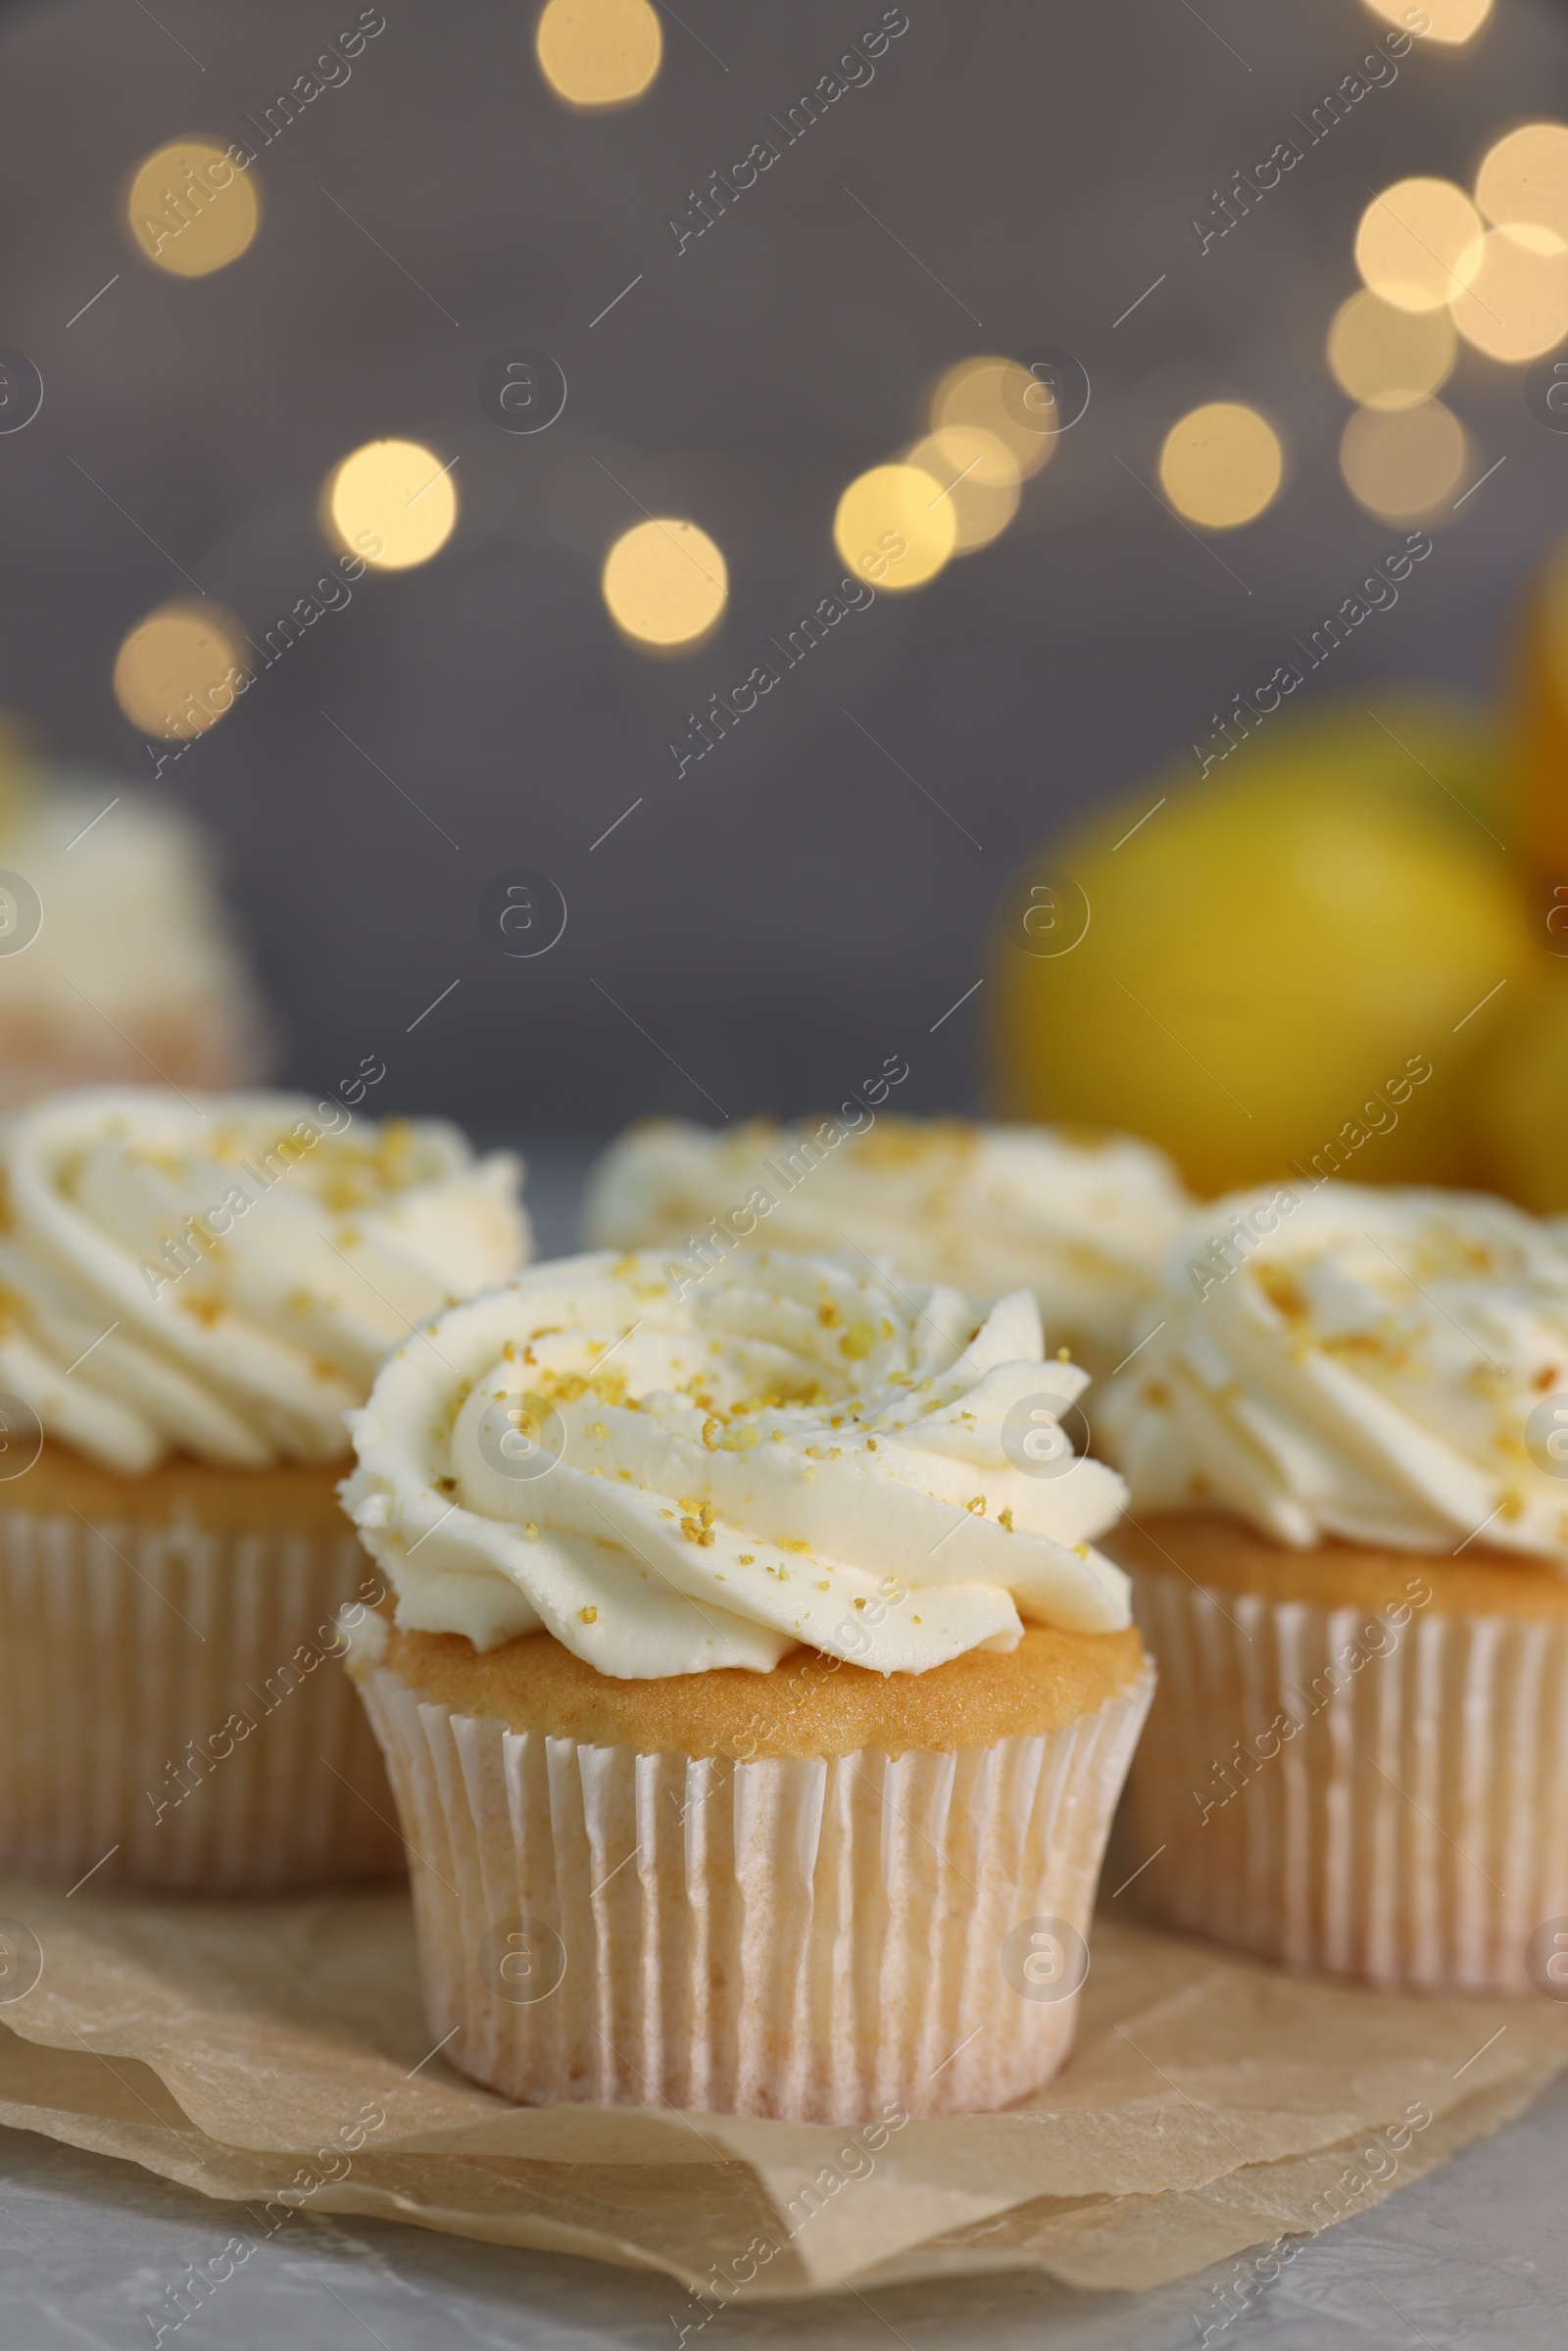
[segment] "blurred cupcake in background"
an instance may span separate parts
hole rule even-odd
[[[247,1086],[263,1074],[273,1056],[266,1019],[231,936],[206,841],[197,826],[171,803],[116,779],[67,767],[39,767],[16,727],[0,719],[0,1108],[74,1084],[165,1082],[191,1089]]]
[[[258,1889],[384,1874],[402,1861],[380,1761],[334,1655],[338,1607],[377,1592],[334,1502],[348,1409],[364,1402],[383,1351],[421,1318],[514,1271],[529,1250],[517,1161],[505,1153],[477,1160],[459,1132],[437,1121],[368,1121],[336,1101],[269,1094],[186,1098],[167,1089],[69,1093],[10,1116],[0,1140],[0,1865],[43,1875],[214,1889]]]
[[[599,1247],[667,1247],[697,1265],[743,1246],[852,1252],[890,1259],[896,1271],[919,1280],[946,1283],[984,1302],[1025,1286],[1039,1301],[1049,1352],[1064,1347],[1099,1380],[1108,1376],[1132,1343],[1128,1333],[1153,1292],[1156,1264],[1191,1204],[1168,1159],[1129,1136],[1091,1137],[1063,1129],[914,1120],[877,1112],[857,1099],[837,1116],[784,1126],[758,1120],[720,1133],[684,1122],[657,1121],[633,1127],[601,1159],[591,1178],[585,1214],[586,1239]]]
[[[1133,1576],[1135,1613],[1160,1668],[1160,1690],[1129,1785],[1131,1831],[1145,1900],[1164,1919],[1270,1958],[1397,1985],[1489,1992],[1553,1987],[1544,1969],[1568,1943],[1568,1257],[1544,1225],[1500,1200],[1463,1193],[1298,1183],[1223,1200],[1194,1219],[1170,1250],[1149,1343],[1116,1385],[1102,1427],[1130,1484],[1129,1517],[1108,1545]]]
[[[655,1252],[560,1259],[451,1312],[389,1356],[354,1428],[358,1464],[344,1498],[398,1604],[363,1619],[349,1659],[386,1753],[409,1845],[428,2014],[454,2064],[515,2100],[657,2104],[840,2123],[1005,2105],[1048,2081],[1070,2045],[1102,1850],[1151,1688],[1122,1575],[1092,1547],[1123,1498],[1117,1475],[1060,1441],[1084,1373],[1044,1355],[1036,1301],[1020,1290],[983,1315],[957,1293],[837,1256],[752,1252],[685,1281]]]

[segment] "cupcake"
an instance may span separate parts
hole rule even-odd
[[[228,932],[206,843],[194,823],[172,804],[112,778],[70,769],[34,771],[0,758],[0,1104],[9,1107],[64,1088],[109,1083],[143,1085],[155,1077],[190,1090],[254,1083],[271,1061],[271,1043],[265,1018]]]
[[[585,1221],[589,1242],[610,1247],[668,1246],[696,1270],[741,1244],[806,1250],[851,1249],[891,1257],[897,1269],[987,1301],[1027,1286],[1038,1299],[1051,1351],[1064,1344],[1097,1380],[1108,1376],[1130,1347],[1129,1329],[1152,1294],[1159,1256],[1190,1206],[1174,1168],[1158,1151],[1127,1137],[1089,1138],[1044,1127],[974,1125],[952,1119],[917,1121],[876,1112],[892,1081],[885,1076],[843,1103],[837,1115],[786,1128],[762,1120],[718,1133],[691,1124],[659,1120],[630,1129],[601,1160],[591,1181]]]
[[[402,1850],[378,1755],[339,1670],[339,1608],[373,1605],[381,1589],[341,1521],[333,1491],[347,1447],[343,1414],[366,1399],[381,1354],[420,1317],[506,1275],[527,1255],[517,1162],[505,1154],[476,1161],[460,1134],[439,1122],[369,1122],[335,1101],[269,1094],[198,1098],[150,1089],[71,1093],[13,1115],[0,1129],[0,1865],[40,1875],[209,1889],[260,1889],[387,1874]]]
[[[1133,1576],[1136,1615],[1161,1670],[1160,1693],[1130,1780],[1130,1827],[1145,1901],[1163,1919],[1265,1957],[1392,1985],[1483,1991],[1527,1990],[1568,1926],[1568,1258],[1542,1224],[1499,1200],[1459,1194],[1321,1184],[1236,1196],[1196,1219],[1170,1252],[1148,1342],[1118,1384],[1104,1420],[1132,1495],[1113,1552]]]
[[[899,1282],[862,1259],[765,1252],[737,1254],[689,1284],[669,1281],[663,1255],[596,1253],[542,1266],[434,1322],[390,1356],[353,1429],[357,1461],[344,1500],[397,1601],[363,1620],[349,1659],[385,1753],[408,1841],[431,2034],[470,2076],[517,2101],[656,2104],[816,2121],[998,2107],[1047,2082],[1069,2048],[1102,1844],[1152,1687],[1121,1574],[1091,1546],[1122,1498],[1116,1473],[1068,1449],[1058,1423],[1086,1375],[1045,1355],[1034,1298],[1016,1291],[980,1318],[956,1290]]]

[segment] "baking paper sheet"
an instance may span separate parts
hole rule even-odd
[[[1291,1976],[1111,1915],[1097,1921],[1074,2058],[1045,2092],[1004,2113],[842,2129],[630,2108],[514,2108],[465,2080],[430,2043],[418,1996],[409,1898],[403,1888],[237,1905],[0,1883],[0,1935],[19,1955],[0,1999],[0,2121],[132,2162],[233,2206],[234,2243],[256,2246],[302,2209],[377,2215],[487,2240],[571,2252],[668,2274],[676,2327],[701,2326],[718,2302],[1028,2266],[1079,2287],[1148,2288],[1257,2244],[1319,2229],[1371,2206],[1522,2108],[1568,2059],[1568,2006],[1538,1995],[1511,2001],[1410,1997]],[[20,1998],[28,1970],[33,1937],[43,1972]]]

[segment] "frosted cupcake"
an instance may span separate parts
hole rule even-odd
[[[1064,1345],[1097,1379],[1108,1376],[1131,1345],[1128,1330],[1152,1293],[1160,1254],[1191,1206],[1173,1167],[1160,1151],[1125,1136],[1090,1140],[1051,1128],[897,1119],[853,1097],[835,1116],[785,1128],[760,1120],[718,1133],[694,1125],[662,1120],[632,1128],[602,1159],[590,1183],[585,1231],[593,1244],[615,1247],[669,1246],[695,1272],[739,1245],[833,1251],[845,1247],[891,1257],[896,1270],[989,1300],[1025,1286],[1038,1299],[1051,1351]]]
[[[66,1094],[0,1126],[0,1865],[54,1876],[218,1889],[277,1886],[386,1873],[402,1855],[378,1756],[331,1656],[342,1646],[336,1611],[380,1594],[334,1503],[346,1410],[365,1401],[380,1355],[419,1317],[505,1275],[527,1254],[516,1161],[503,1155],[477,1162],[457,1131],[435,1122],[372,1124],[333,1101],[266,1095],[190,1099],[157,1089]]]
[[[172,805],[113,778],[71,770],[8,768],[0,748],[0,1104],[7,1107],[66,1087],[104,1083],[144,1084],[156,1075],[189,1090],[252,1083],[272,1057],[267,1024],[230,934],[206,843],[194,822]]]
[[[1130,1517],[1112,1546],[1134,1577],[1136,1614],[1161,1669],[1161,1689],[1129,1788],[1145,1898],[1166,1919],[1272,1958],[1394,1984],[1482,1990],[1528,1989],[1568,1926],[1568,1259],[1542,1224],[1502,1202],[1478,1196],[1331,1185],[1236,1196],[1194,1222],[1170,1253],[1153,1335],[1118,1385],[1105,1418],[1131,1490]]]
[[[431,2030],[462,2069],[517,2100],[656,2103],[819,2121],[1000,2106],[1049,2080],[1069,2046],[1102,1843],[1151,1689],[1122,1576],[1091,1546],[1121,1501],[1116,1474],[1066,1449],[1057,1418],[1085,1385],[1081,1371],[1044,1358],[1036,1303],[1017,1292],[980,1320],[956,1291],[894,1282],[860,1261],[767,1252],[738,1257],[676,1296],[656,1253],[616,1259],[607,1252],[549,1264],[442,1318],[389,1358],[353,1429],[359,1463],[344,1497],[398,1604],[366,1622],[350,1660],[387,1757],[408,1840]]]

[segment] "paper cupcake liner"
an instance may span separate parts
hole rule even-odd
[[[208,1533],[193,1523],[90,1525],[77,1518],[0,1507],[0,1867],[41,1877],[217,1891],[270,1890],[394,1874],[404,1866],[384,1767],[343,1665],[334,1619],[341,1604],[381,1589],[352,1535],[320,1537],[296,1532]]]
[[[1145,1907],[1174,1925],[1283,1963],[1411,1988],[1515,1992],[1531,1989],[1531,1938],[1549,1920],[1568,1926],[1568,1625],[1510,1617],[1443,1615],[1430,1605],[1405,1612],[1272,1599],[1134,1568],[1135,1615],[1159,1668],[1159,1690],[1128,1783],[1129,1862],[1155,1853],[1139,1879]]]
[[[836,2124],[999,2107],[1045,2083],[1068,2053],[1102,1846],[1152,1690],[1148,1674],[1097,1712],[1060,1731],[955,1752],[732,1763],[588,1745],[457,1714],[373,1668],[361,1687],[386,1755],[408,1840],[430,2032],[461,2070],[518,2102],[659,2105]]]

